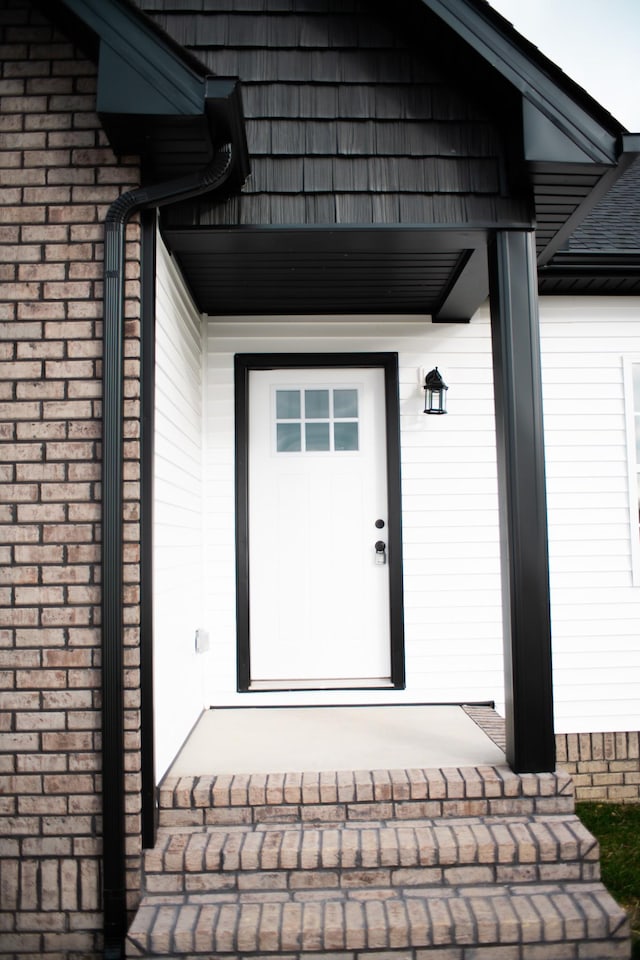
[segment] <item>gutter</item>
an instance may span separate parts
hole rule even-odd
[[[234,153],[230,145],[225,145],[216,152],[207,167],[200,173],[133,190],[122,195],[111,205],[105,219],[104,254],[103,417],[102,480],[102,644],[103,866],[104,960],[123,959],[127,922],[125,848],[124,692],[122,565],[123,535],[122,524],[123,366],[122,359],[124,308],[125,235],[127,223],[133,214],[145,209],[156,208],[216,191],[228,180],[234,165]]]
[[[564,278],[595,277],[604,278],[620,276],[625,277],[630,276],[637,277],[640,272],[640,251],[636,252],[627,251],[619,254],[603,253],[589,254],[582,251],[575,251],[556,255],[553,262],[539,269],[538,274],[540,279],[555,278]]]

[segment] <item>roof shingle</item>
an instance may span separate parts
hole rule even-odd
[[[567,249],[569,253],[596,252],[607,254],[620,253],[640,253],[640,157],[626,171],[571,236]]]

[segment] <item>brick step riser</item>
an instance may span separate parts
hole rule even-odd
[[[431,960],[496,960],[497,956],[502,960],[528,960],[532,956],[528,945],[497,946],[492,944],[467,947],[460,946],[427,948],[423,947],[380,950],[376,948],[352,951],[335,951],[291,952],[269,954],[274,960]],[[588,940],[589,953],[583,953],[580,944],[569,945],[564,942],[557,945],[544,945],[544,953],[538,952],[541,945],[537,945],[536,960],[582,960],[586,957],[590,960],[629,960],[628,942],[613,943],[608,939],[604,941]],[[207,950],[201,953],[171,951],[170,956],[186,960],[210,960],[214,956],[220,956],[213,951]],[[225,960],[256,960],[256,953],[225,953]],[[167,954],[144,954],[145,960],[167,960]]]
[[[505,767],[480,767],[470,769],[370,771],[256,775],[223,775],[166,779],[159,790],[160,826],[248,825],[258,823],[339,823],[353,821],[465,817],[562,814],[573,812],[573,786],[567,774],[559,773],[515,775]]]
[[[233,893],[355,889],[384,890],[411,887],[458,886],[461,882],[480,885],[497,883],[522,884],[542,882],[592,882],[600,879],[599,864],[579,862],[508,865],[454,866],[443,868],[400,868],[393,870],[366,870],[289,872],[285,871],[230,874],[211,872],[181,874],[158,873],[146,875],[144,887],[147,894],[182,893],[186,895],[220,892]]]
[[[222,826],[249,826],[257,824],[314,824],[334,825],[373,821],[404,821],[428,819],[456,819],[469,817],[528,816],[571,814],[574,809],[574,800],[572,796],[512,798],[494,798],[471,800],[370,802],[355,802],[340,804],[309,804],[166,808],[159,809],[159,826],[163,828]]]
[[[565,941],[530,944],[479,944],[466,946],[454,945],[429,947],[422,945],[411,947],[382,949],[375,947],[352,950],[338,950],[324,951],[320,949],[304,952],[292,950],[273,952],[262,951],[258,954],[254,951],[240,952],[236,950],[224,952],[207,947],[198,952],[180,946],[180,940],[167,952],[158,951],[127,954],[133,960],[209,960],[257,960],[267,955],[272,960],[498,960],[547,960],[629,960],[629,940],[614,941],[607,938],[602,940],[589,939],[580,943],[569,943]]]

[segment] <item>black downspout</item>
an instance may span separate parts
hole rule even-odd
[[[232,169],[232,148],[227,145],[217,152],[208,166],[198,174],[134,190],[121,195],[111,206],[105,219],[104,250],[103,411],[102,484],[102,640],[103,868],[104,960],[119,960],[123,957],[127,923],[125,847],[124,699],[122,626],[123,618],[122,579],[122,502],[123,378],[122,357],[124,306],[125,230],[130,217],[140,210],[158,207],[212,192],[224,184]]]
[[[141,217],[142,235],[140,365],[140,460],[141,466],[140,487],[140,653],[141,803],[141,829],[143,850],[155,845],[157,819],[154,719],[153,636],[153,538],[155,399],[156,329],[157,210],[144,210]]]

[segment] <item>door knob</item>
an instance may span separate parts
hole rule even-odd
[[[376,564],[381,565],[386,564],[386,543],[380,540],[375,543],[375,560]]]

